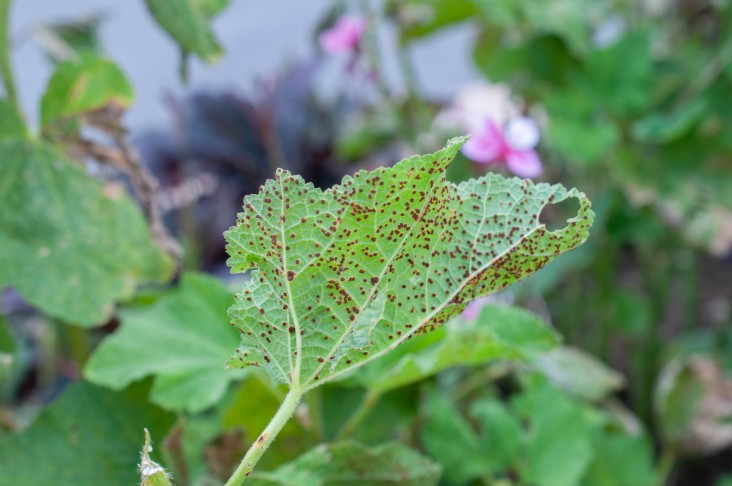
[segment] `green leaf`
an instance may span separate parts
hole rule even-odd
[[[643,486],[655,483],[656,474],[653,467],[653,449],[651,441],[644,435],[631,436],[615,431],[603,431],[598,433],[594,441],[595,457],[584,478],[584,484],[596,486]]]
[[[41,123],[45,129],[56,122],[113,104],[117,107],[126,108],[131,104],[134,98],[133,89],[120,69],[114,62],[100,57],[90,56],[85,56],[60,63],[49,82],[41,102]]]
[[[536,369],[545,376],[557,387],[571,394],[590,401],[598,401],[621,388],[625,381],[622,375],[610,368],[594,357],[578,349],[569,347],[562,347],[547,352],[538,357],[535,362]]]
[[[660,375],[654,391],[654,406],[657,419],[665,442],[671,444],[677,445],[688,435],[691,430],[693,422],[699,412],[705,392],[705,384],[694,372],[693,368],[688,361],[684,361],[680,359],[675,359],[665,366]]]
[[[194,54],[206,62],[216,61],[223,53],[222,49],[212,32],[208,24],[208,18],[218,12],[226,6],[227,2],[220,0],[145,0],[147,7],[160,26],[180,45],[183,50]]]
[[[255,486],[277,485],[284,486],[299,486],[303,485],[314,486],[358,485],[381,486],[393,485],[420,486],[436,485],[440,476],[440,467],[415,451],[401,444],[395,443],[387,443],[374,448],[370,448],[351,441],[321,445],[307,452],[292,462],[272,472],[254,474],[248,482]]]
[[[578,484],[593,457],[592,436],[597,419],[588,408],[576,403],[545,382],[539,382],[530,388],[514,401],[514,406],[524,419],[530,421],[525,461],[520,472],[523,482],[540,486],[570,486]]]
[[[586,64],[573,80],[572,91],[581,92],[595,101],[596,105],[603,107],[612,113],[622,116],[632,116],[644,110],[653,102],[655,93],[653,89],[654,71],[652,48],[652,38],[649,33],[641,30],[625,37],[610,47],[595,51],[588,58]]]
[[[172,271],[172,261],[152,241],[144,218],[121,186],[112,184],[104,185],[89,177],[79,165],[46,144],[9,140],[0,142],[3,160],[0,166],[0,255],[0,287],[12,285],[31,303],[48,314],[75,324],[88,326],[105,322],[112,313],[115,301],[130,298],[139,283],[152,281],[161,282],[166,280]]]
[[[573,162],[588,164],[597,163],[610,152],[612,147],[620,141],[620,132],[614,121],[609,117],[596,113],[597,102],[591,98],[576,92],[567,91],[554,95],[547,99],[546,105],[550,115],[547,137],[548,146]],[[587,126],[592,126],[594,130],[587,130]]]
[[[281,169],[257,194],[246,197],[236,226],[225,233],[232,272],[254,270],[228,313],[243,332],[242,344],[231,364],[254,365],[263,366],[275,381],[296,386],[304,391],[335,378],[390,351],[410,337],[437,328],[475,298],[494,292],[538,270],[564,251],[573,249],[587,238],[593,215],[588,200],[580,191],[491,174],[456,185],[445,180],[444,172],[465,139],[455,139],[436,154],[408,158],[395,166],[345,177],[342,183],[324,192]],[[545,205],[570,198],[579,198],[580,212],[565,228],[550,233],[538,219]]]
[[[699,97],[670,114],[657,112],[651,114],[633,125],[633,134],[639,141],[648,142],[670,142],[678,139],[690,131],[694,126],[702,121],[707,117],[710,110],[709,101],[708,97]]]
[[[12,138],[23,139],[28,137],[28,132],[24,121],[21,116],[11,104],[6,100],[0,98],[0,139]]]
[[[447,398],[438,393],[433,393],[426,404],[426,420],[420,434],[422,444],[427,452],[442,465],[445,478],[452,483],[462,484],[472,479],[480,477],[489,472],[491,465],[487,458],[485,450],[481,449],[479,438],[468,422],[464,419],[454,404]]]
[[[207,19],[210,19],[214,17],[224,10],[229,4],[229,0],[191,0],[191,3],[194,9],[197,11]]]
[[[68,20],[46,24],[37,27],[37,31],[41,34],[36,36],[36,42],[53,63],[63,62],[73,56],[96,55],[101,55],[103,50],[102,44],[99,34],[102,24],[106,17],[102,14],[94,14],[73,18]]]
[[[0,391],[7,380],[16,364],[17,354],[17,346],[15,340],[6,320],[0,314]]]
[[[524,432],[519,421],[506,407],[503,403],[496,399],[487,397],[474,402],[470,408],[470,413],[479,423],[481,427],[480,446],[481,450],[485,451],[485,461],[489,464],[492,471],[497,472],[510,469],[517,459],[524,445]]]
[[[70,386],[61,397],[39,416],[29,429],[21,433],[0,436],[0,468],[3,472],[0,483],[10,485],[88,485],[99,484],[120,486],[135,484],[137,478],[136,465],[139,458],[139,444],[143,428],[148,427],[156,437],[163,437],[173,422],[174,417],[146,403],[145,398],[146,390],[138,386],[121,393],[114,392],[85,383],[78,383]]]
[[[520,308],[497,305],[485,305],[476,319],[468,322],[460,318],[453,319],[442,328],[432,333],[411,340],[398,348],[393,352],[365,366],[347,382],[370,388],[380,393],[416,382],[450,367],[476,365],[500,359],[525,360],[556,345],[559,340],[557,335],[535,315]]]
[[[121,312],[122,325],[116,333],[105,339],[90,359],[85,369],[85,377],[95,383],[119,389],[147,375],[155,375],[151,398],[153,402],[168,409],[199,411],[217,402],[235,376],[224,368],[231,349],[239,342],[238,332],[233,328],[219,325],[225,318],[231,294],[219,280],[200,274],[185,274],[179,287],[149,306]]]
[[[449,1],[439,0],[397,0],[392,2],[392,8],[397,7],[401,26],[403,39],[410,40],[426,36],[456,23],[467,20],[477,12],[474,0],[453,0]]]

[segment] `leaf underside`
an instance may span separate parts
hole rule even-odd
[[[457,138],[435,154],[405,159],[394,166],[345,177],[341,184],[323,191],[282,169],[255,194],[246,197],[236,225],[225,233],[232,272],[253,271],[228,313],[242,333],[242,343],[231,366],[263,366],[275,381],[310,389],[391,350],[410,336],[437,328],[476,297],[490,294],[536,271],[563,252],[575,248],[587,238],[593,215],[588,198],[576,190],[491,174],[456,185],[445,180],[445,171],[466,138]],[[549,203],[557,203],[569,198],[579,199],[580,211],[564,228],[550,233],[539,220],[540,211]]]

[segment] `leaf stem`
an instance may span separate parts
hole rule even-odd
[[[297,386],[293,386],[289,391],[277,412],[261,434],[251,446],[245,455],[237,468],[229,479],[224,486],[240,486],[250,474],[264,453],[293,414],[303,394],[302,390]]]
[[[673,471],[677,457],[676,451],[673,447],[666,445],[663,449],[659,461],[657,477],[655,483],[656,486],[662,486],[666,484]]]
[[[18,113],[20,112],[17,98],[17,94],[12,70],[10,50],[11,42],[9,29],[10,11],[12,0],[0,0],[0,80],[3,84],[6,96],[9,102]]]
[[[378,402],[381,396],[381,393],[370,387],[364,394],[358,406],[344,424],[336,436],[336,439],[343,439],[348,438],[362,421],[370,412]]]

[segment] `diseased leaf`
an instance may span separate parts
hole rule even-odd
[[[365,386],[381,393],[416,382],[450,367],[475,365],[501,359],[525,360],[557,344],[559,339],[555,332],[533,314],[520,308],[497,305],[485,305],[476,319],[472,321],[456,318],[434,332],[409,341],[391,353],[368,364],[346,382]]]
[[[382,486],[392,485],[421,486],[437,485],[441,471],[439,466],[410,448],[398,443],[389,443],[374,448],[370,448],[351,441],[321,445],[304,454],[292,462],[272,472],[255,473],[249,482],[254,486],[278,485],[283,486],[331,486],[352,484],[357,485]]]
[[[28,301],[48,314],[75,324],[87,326],[102,323],[111,315],[115,302],[130,297],[140,282],[165,281],[172,271],[172,260],[153,244],[145,219],[121,186],[109,184],[105,186],[86,175],[81,167],[48,145],[26,141],[5,140],[0,142],[3,161],[0,165],[0,254],[0,288],[11,284]]]
[[[181,46],[183,50],[194,54],[206,62],[212,62],[219,58],[223,52],[221,47],[215,38],[208,24],[208,18],[218,12],[226,6],[226,2],[219,0],[145,0],[147,7],[160,26]]]
[[[78,383],[70,386],[59,399],[43,412],[27,430],[21,433],[0,436],[0,485],[101,485],[120,486],[136,484],[139,477],[136,471],[139,455],[140,434],[145,426],[157,437],[163,437],[174,421],[174,416],[146,403],[144,387],[136,386],[121,393],[115,392],[86,383]]]
[[[200,274],[185,274],[179,287],[148,307],[126,310],[121,313],[122,325],[116,333],[104,340],[90,359],[85,369],[85,377],[95,383],[118,389],[150,374],[156,376],[151,395],[152,402],[167,408],[177,410],[199,411],[217,402],[234,376],[224,370],[229,351],[239,342],[239,335],[234,328],[219,325],[225,316],[232,295],[219,280]]]
[[[465,138],[452,140],[446,148],[434,154],[409,158],[392,167],[357,173],[325,192],[281,169],[256,195],[247,196],[236,226],[225,233],[232,272],[254,270],[228,313],[243,332],[242,344],[232,366],[262,365],[274,380],[306,390],[340,376],[354,368],[388,352],[412,336],[439,327],[474,298],[494,292],[534,272],[565,251],[570,250],[586,240],[593,214],[586,196],[575,190],[518,179],[508,179],[492,174],[456,185],[446,181],[444,173]],[[574,197],[580,201],[579,214],[564,228],[550,233],[538,218],[544,206]]]
[[[113,104],[118,107],[124,108],[129,106],[134,98],[133,89],[122,72],[116,64],[110,60],[94,56],[83,56],[59,64],[49,82],[41,102],[41,123],[44,128],[60,120],[75,116]]]

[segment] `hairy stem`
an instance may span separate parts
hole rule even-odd
[[[7,99],[12,106],[20,113],[13,73],[12,71],[10,50],[11,42],[9,28],[10,7],[13,0],[0,0],[0,80],[2,81]]]
[[[266,450],[271,444],[281,430],[291,417],[299,403],[303,393],[299,387],[293,386],[289,391],[280,407],[270,422],[254,443],[253,443],[232,475],[224,486],[240,486],[250,474]]]
[[[379,392],[369,388],[364,394],[358,406],[339,431],[336,437],[338,439],[343,439],[348,438],[362,421],[370,412],[378,402],[381,395]]]

